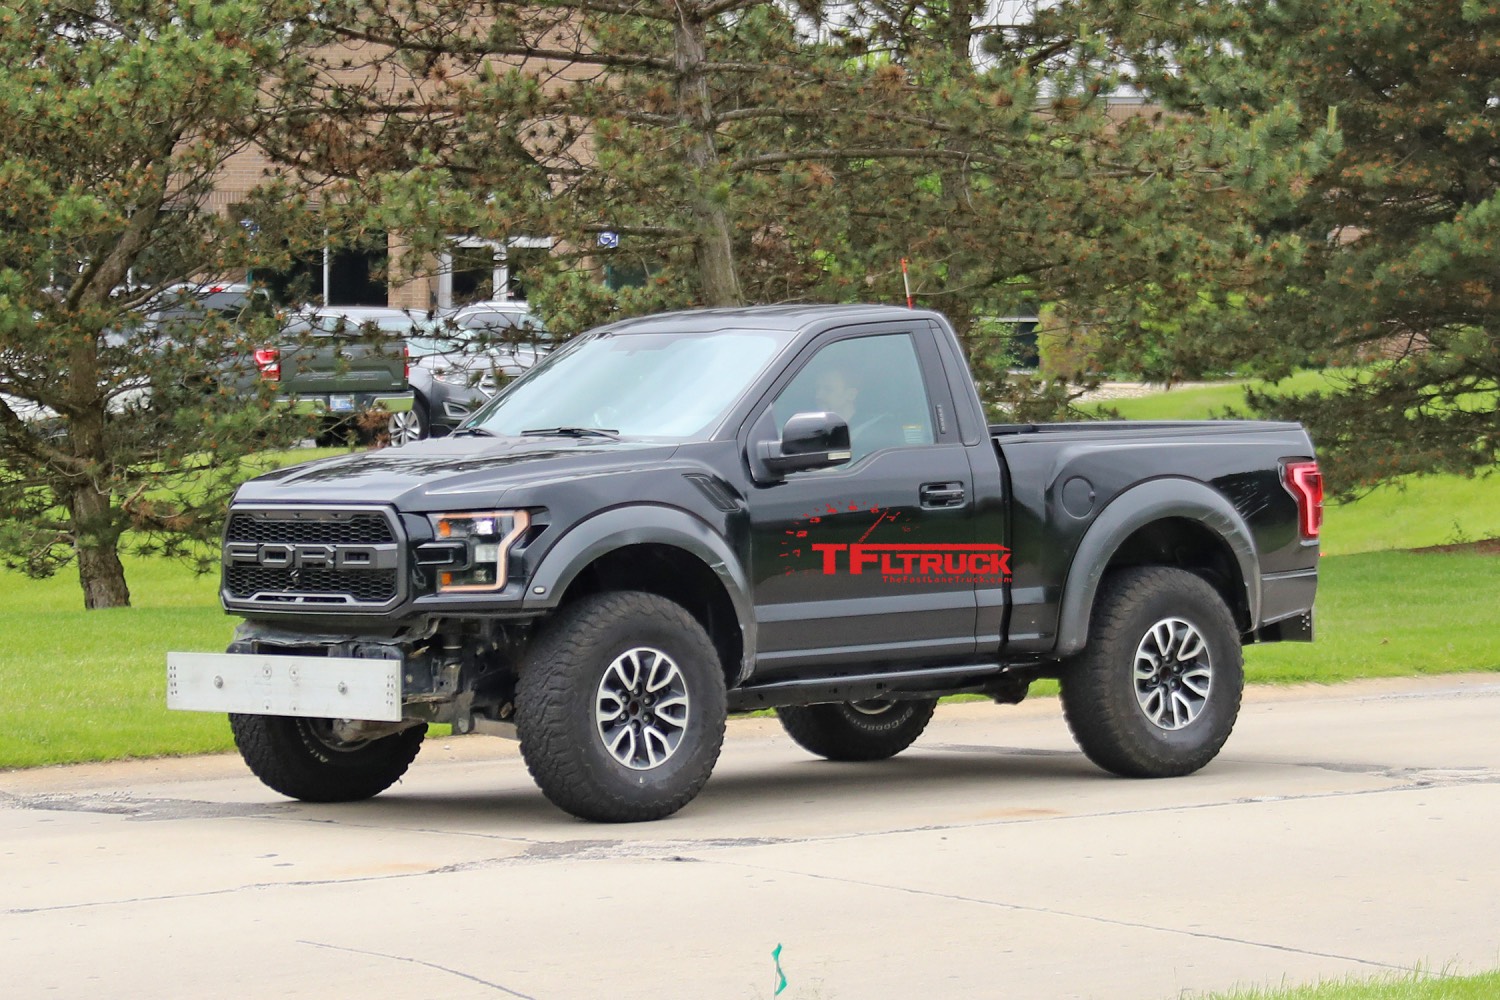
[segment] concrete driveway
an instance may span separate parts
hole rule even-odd
[[[836,765],[808,758],[769,720],[734,721],[717,773],[697,802],[666,822],[628,826],[585,825],[553,810],[533,787],[512,744],[479,736],[430,742],[404,782],[372,802],[341,807],[292,804],[261,787],[233,756],[0,773],[0,994],[6,997],[753,998],[773,995],[772,948],[781,943],[788,998],[1001,997],[1171,998],[1213,989],[1425,967],[1471,971],[1500,965],[1500,738],[1500,679],[1483,675],[1251,693],[1236,733],[1220,760],[1192,778],[1140,783],[1103,776],[1075,751],[1054,702],[944,706],[918,746],[886,764]]]

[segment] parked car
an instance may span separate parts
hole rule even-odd
[[[426,419],[422,433],[398,442],[393,431],[391,443],[403,443],[426,435],[441,436],[451,432],[507,381],[527,371],[553,347],[545,325],[521,302],[504,301],[475,304],[415,329],[408,343],[412,359],[411,381],[418,400],[412,412]]]
[[[586,820],[635,821],[666,817],[695,798],[718,760],[727,712],[774,707],[792,740],[825,759],[868,762],[896,756],[922,734],[941,695],[970,691],[1015,704],[1038,678],[1059,678],[1065,718],[1085,755],[1122,777],[1185,776],[1210,763],[1229,737],[1242,702],[1244,644],[1312,640],[1323,488],[1309,435],[1295,422],[1233,421],[989,425],[953,328],[938,313],[881,306],[784,306],[693,311],[621,321],[577,337],[497,395],[448,439],[286,468],[241,485],[227,517],[220,597],[225,610],[244,617],[226,654],[169,653],[168,705],[225,713],[250,770],[283,795],[320,802],[368,799],[397,781],[420,749],[428,722],[518,737],[527,768],[550,801]]]
[[[300,410],[322,415],[319,443],[333,443],[353,425],[357,433],[368,433],[367,415],[376,410],[385,411],[392,439],[408,440],[408,420],[416,402],[409,380],[410,367],[405,339],[416,319],[398,310],[349,307],[307,309],[293,315],[281,330],[280,343],[256,348],[251,359],[235,359],[233,377],[241,386],[254,377],[277,383],[278,392]]]
[[[248,311],[257,310],[271,311],[275,306],[265,289],[246,282],[186,282],[168,286],[158,293],[146,308],[146,324],[153,326],[166,326],[207,315],[235,320]]]

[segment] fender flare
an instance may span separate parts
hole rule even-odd
[[[661,544],[681,549],[699,559],[713,571],[730,599],[742,637],[743,656],[737,680],[742,682],[753,663],[756,649],[756,629],[751,588],[741,562],[724,539],[702,520],[678,508],[654,504],[637,504],[606,510],[574,525],[546,553],[527,584],[525,607],[529,610],[554,610],[578,574],[600,557],[618,549],[637,544]]]
[[[1079,652],[1086,642],[1095,597],[1109,559],[1131,534],[1152,522],[1166,518],[1185,518],[1204,525],[1228,545],[1238,563],[1252,630],[1260,619],[1260,581],[1257,555],[1248,524],[1224,496],[1199,481],[1177,478],[1162,478],[1143,483],[1120,494],[1100,514],[1085,533],[1074,554],[1061,599],[1056,656],[1063,657]]]

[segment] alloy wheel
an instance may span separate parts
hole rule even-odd
[[[644,646],[630,649],[613,660],[600,680],[595,701],[596,728],[606,750],[619,763],[634,770],[648,770],[658,767],[672,757],[681,744],[690,718],[690,699],[683,673],[671,657],[659,649]]]
[[[1212,665],[1208,644],[1194,624],[1179,618],[1165,618],[1152,625],[1139,642],[1134,659],[1134,686],[1137,703],[1147,719],[1160,729],[1173,732],[1190,725],[1201,713],[1208,700],[1212,681]]]

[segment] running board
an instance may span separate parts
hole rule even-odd
[[[990,682],[1007,671],[1007,665],[986,663],[839,676],[829,676],[749,685],[728,691],[728,705],[731,713],[778,707],[923,696],[935,696],[985,689]]]

